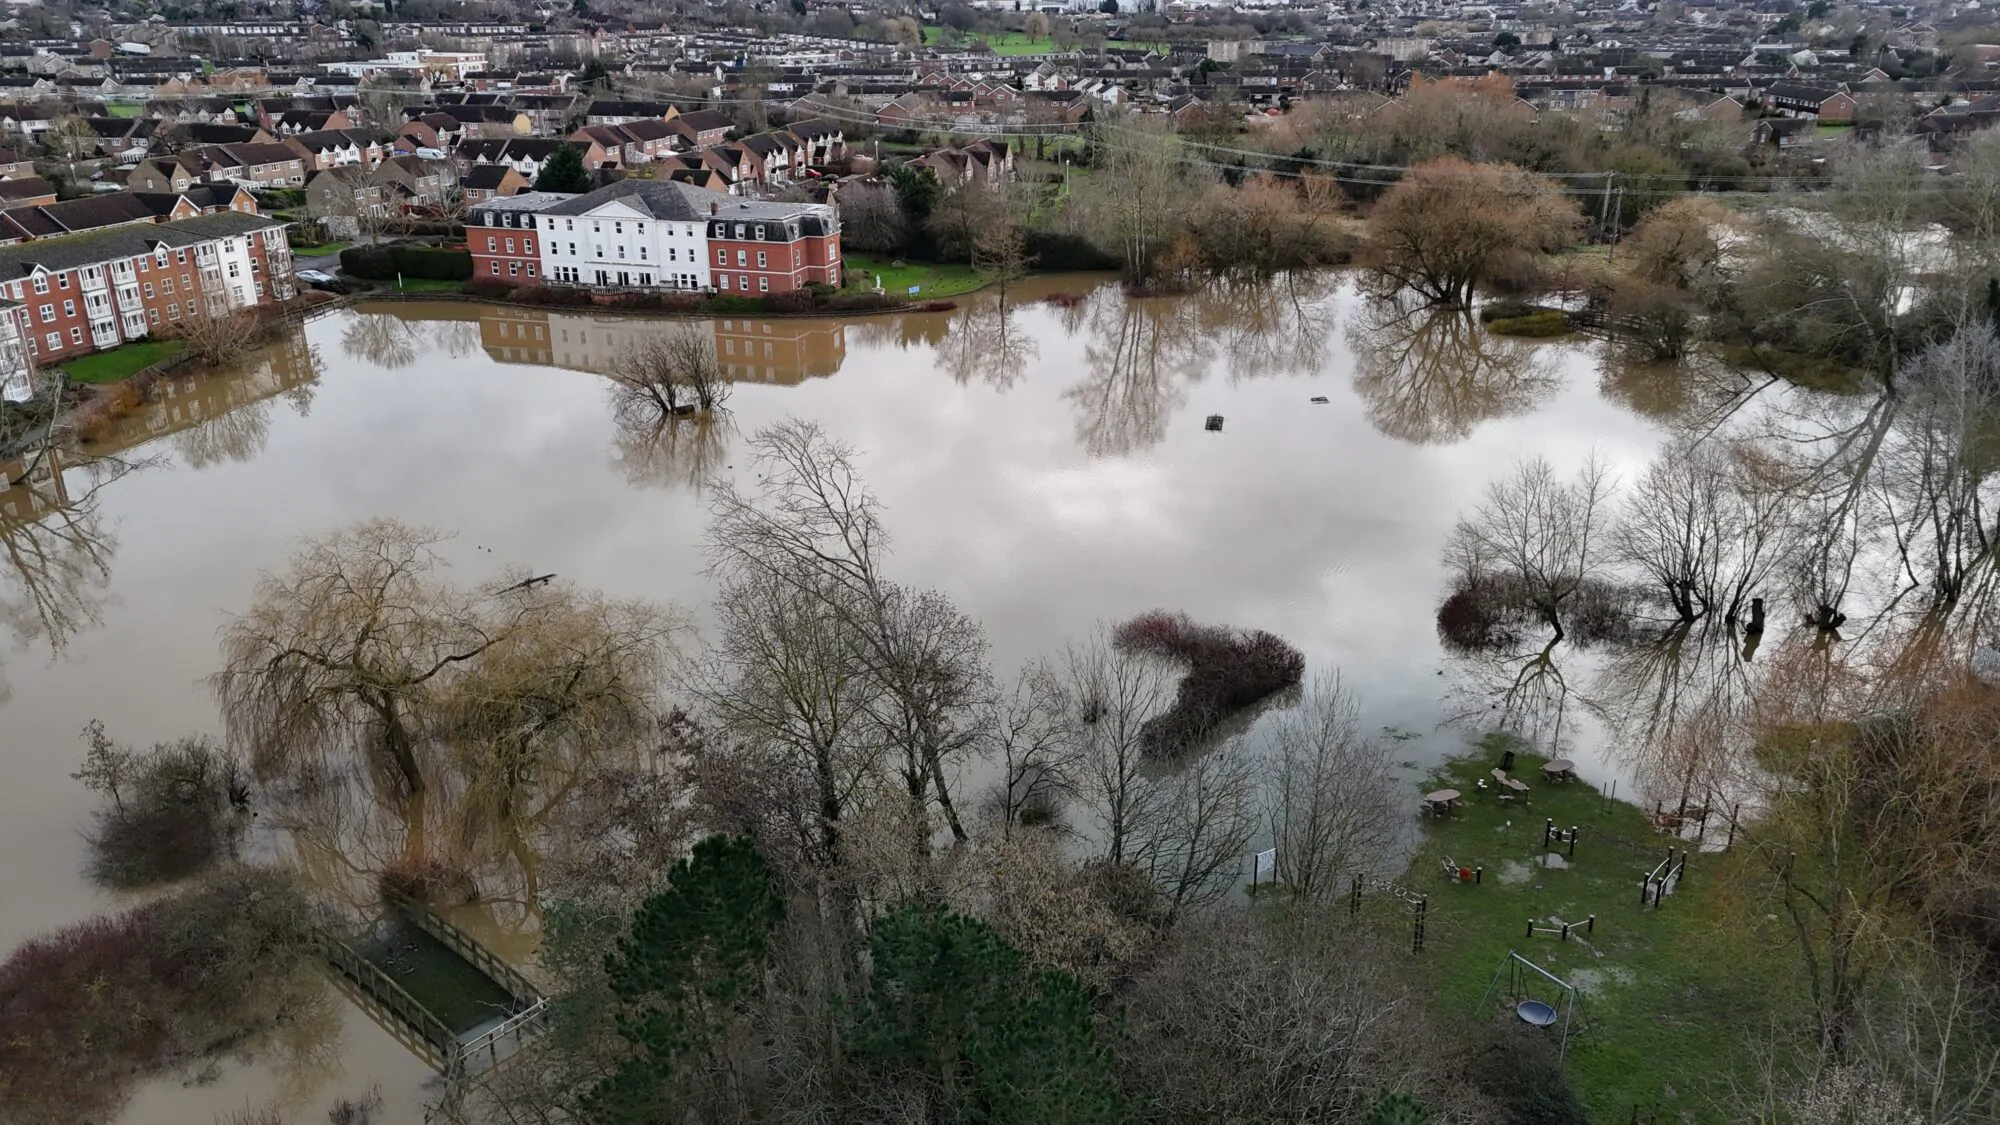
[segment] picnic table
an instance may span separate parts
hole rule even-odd
[[[1575,776],[1575,766],[1572,760],[1564,758],[1558,758],[1547,761],[1541,768],[1544,778],[1555,781],[1564,781],[1573,780]]]
[[[1461,799],[1461,794],[1458,790],[1448,788],[1434,791],[1426,795],[1424,799],[1426,803],[1434,813],[1448,813],[1457,806]]]

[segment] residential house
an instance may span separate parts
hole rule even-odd
[[[913,164],[930,170],[946,188],[976,184],[994,190],[1013,182],[1015,172],[1013,150],[1002,141],[982,140],[957,148],[941,149],[918,158]]]
[[[340,166],[312,173],[304,187],[308,205],[338,237],[354,237],[360,233],[360,219],[376,220],[388,215],[389,209],[382,186],[375,181],[373,170],[358,164]]]
[[[202,147],[195,155],[205,163],[207,177],[212,181],[239,180],[270,187],[301,186],[305,179],[304,161],[300,154],[282,143],[272,142],[261,144],[238,144]]]
[[[726,135],[734,126],[734,120],[730,115],[718,110],[704,109],[681,114],[669,120],[668,124],[682,137],[686,147],[696,149],[712,148],[723,143]]]
[[[802,163],[806,165],[827,165],[839,159],[845,154],[844,128],[834,121],[815,119],[787,125],[787,131],[801,144],[803,151]]]
[[[191,151],[169,156],[155,156],[142,161],[132,169],[127,179],[127,187],[132,190],[181,192],[206,179],[205,165],[201,159]]]
[[[577,196],[561,193],[528,192],[487,200],[469,210],[466,217],[467,246],[473,258],[473,278],[486,281],[503,280],[531,285],[540,283],[545,252],[542,242],[548,237],[546,221],[538,218],[538,213]]]
[[[1790,117],[1811,117],[1826,123],[1845,123],[1853,121],[1857,106],[1854,97],[1844,89],[1810,86],[1787,82],[1771,84],[1763,93],[1762,101],[1765,108]]]
[[[560,147],[580,148],[585,169],[594,171],[607,163],[607,155],[602,145],[594,141],[581,141],[551,138],[515,138],[508,140],[492,140],[470,141],[460,145],[453,154],[462,174],[481,164],[507,164],[532,181],[538,176],[542,166]]]
[[[460,180],[460,188],[467,206],[494,199],[512,197],[528,190],[532,186],[527,178],[510,166],[489,164],[475,166]]]
[[[450,160],[435,160],[407,155],[389,157],[376,166],[372,179],[382,190],[384,201],[393,207],[404,209],[434,209],[446,207],[457,190],[459,174]]]
[[[0,181],[0,207],[10,208],[21,206],[51,204],[58,200],[55,186],[40,178],[31,176]]]
[[[293,296],[291,256],[282,220],[223,211],[157,225],[119,225],[77,234],[0,247],[0,297],[27,308],[29,352],[44,365],[143,338],[185,319],[273,303]]]
[[[366,130],[325,130],[286,137],[280,143],[298,153],[309,172],[340,166],[354,164],[369,166],[379,163],[385,156],[382,144]]]
[[[585,125],[615,125],[648,119],[668,121],[679,115],[678,109],[670,103],[626,100],[598,99],[592,102],[585,115]]]

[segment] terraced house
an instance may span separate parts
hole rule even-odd
[[[42,367],[167,331],[187,319],[226,314],[293,296],[293,269],[283,221],[229,210],[162,224],[131,224],[0,247],[0,299],[20,307],[20,324],[32,365]]]

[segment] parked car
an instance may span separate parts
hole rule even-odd
[[[298,270],[296,276],[298,280],[316,289],[333,289],[337,284],[337,278],[323,271],[312,269]]]

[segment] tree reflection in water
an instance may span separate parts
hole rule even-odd
[[[62,450],[47,449],[31,455],[28,462],[7,465],[13,486],[0,491],[0,628],[12,635],[15,647],[46,646],[52,657],[59,657],[75,633],[100,623],[116,542],[101,511],[101,493],[108,485],[151,462],[106,457],[66,467]],[[0,700],[9,692],[4,678],[0,676]]]
[[[615,418],[611,460],[630,484],[641,486],[684,487],[698,489],[723,466],[735,428],[728,411],[718,409],[686,416],[646,419],[622,416]]]
[[[390,313],[368,313],[355,311],[342,334],[341,345],[344,355],[390,370],[400,369],[414,362],[426,349],[425,335],[433,322],[412,320]],[[475,346],[477,328],[474,324]]]
[[[1348,331],[1348,342],[1355,355],[1355,388],[1366,404],[1370,423],[1387,436],[1415,444],[1447,443],[1465,439],[1479,423],[1532,410],[1553,394],[1560,382],[1544,343],[1501,337],[1485,330],[1469,311],[1428,306],[1406,296],[1370,301]]]
[[[1062,394],[1077,410],[1077,441],[1091,456],[1116,456],[1147,449],[1163,439],[1167,424],[1184,403],[1188,386],[1203,377],[1213,354],[1214,340],[1205,333],[1195,302],[1174,298],[1134,298],[1112,289],[1089,298],[1086,322],[1085,375]]]
[[[949,331],[936,348],[939,365],[961,386],[977,381],[1003,391],[1013,386],[1039,354],[1039,344],[1022,330],[1010,307],[1003,301],[967,303],[951,320]]]
[[[1232,380],[1273,375],[1312,377],[1324,367],[1335,316],[1329,299],[1339,275],[1321,272],[1293,272],[1266,278],[1232,277],[1217,280],[1189,295],[1205,330],[1219,341],[1221,354],[1230,356],[1229,373]]]

